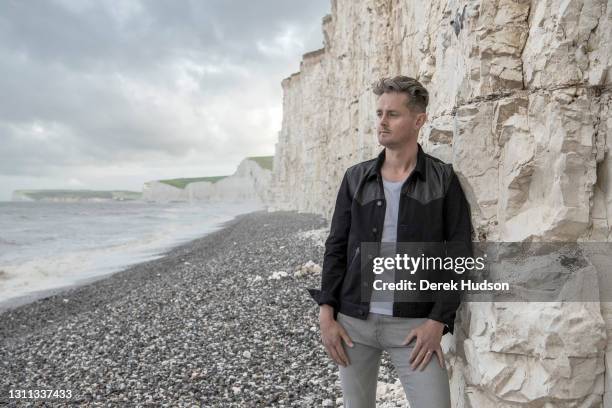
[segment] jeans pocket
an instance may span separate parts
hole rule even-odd
[[[338,313],[336,319],[336,321],[342,325],[345,329],[349,326],[351,325],[351,319],[353,319],[353,318],[344,314],[340,313]]]

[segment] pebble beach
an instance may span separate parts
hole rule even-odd
[[[290,406],[309,407],[342,405],[336,366],[328,359],[320,342],[318,327],[318,308],[305,289],[319,286],[327,222],[318,215],[262,211],[239,216],[218,231],[170,250],[162,258],[136,265],[96,282],[66,290],[47,298],[4,311],[0,316],[1,406],[68,406],[255,407]],[[10,390],[44,390],[71,390],[71,399],[10,399]],[[378,401],[384,406],[404,406],[401,397],[394,398],[393,370],[385,359],[379,378],[390,390]]]

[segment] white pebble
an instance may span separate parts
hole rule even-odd
[[[271,276],[268,278],[269,280],[273,279],[274,280],[278,280],[280,279],[288,276],[287,272],[283,271],[274,271],[276,272],[272,272]]]

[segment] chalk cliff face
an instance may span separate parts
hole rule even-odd
[[[143,187],[143,199],[148,201],[161,202],[181,201],[188,202],[204,201],[209,202],[227,202],[248,201],[258,203],[266,203],[269,199],[269,186],[272,174],[271,170],[263,167],[255,160],[247,158],[242,161],[233,175],[226,177],[214,182],[205,181],[191,182],[183,188],[176,187],[160,181],[147,182]]]
[[[143,200],[153,202],[169,202],[186,201],[188,200],[184,189],[172,186],[162,182],[156,181],[150,181],[143,184],[142,194]]]
[[[429,119],[418,138],[425,151],[454,165],[471,206],[477,241],[610,241],[610,215],[612,211],[612,164],[608,147],[612,145],[612,2],[603,0],[446,0],[418,1],[366,0],[360,1],[332,0],[332,14],[323,18],[324,48],[304,55],[299,72],[284,80],[284,118],[276,149],[272,186],[277,208],[314,212],[330,217],[340,180],[347,166],[375,157],[380,150],[375,135],[375,100],[370,84],[381,77],[402,74],[417,78],[430,91]],[[453,407],[539,407],[602,406],[612,407],[612,382],[605,384],[606,351],[606,321],[612,322],[611,307],[606,303],[541,304],[463,304],[457,332],[445,345],[452,367]]]
[[[268,189],[271,177],[271,171],[260,167],[255,161],[244,159],[240,164],[234,174],[215,183],[199,182],[189,184],[186,188],[188,196],[190,201],[237,201],[252,200],[262,202],[267,201]]]

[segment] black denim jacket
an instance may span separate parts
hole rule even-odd
[[[318,303],[332,305],[334,311],[365,320],[369,312],[369,296],[363,297],[363,289],[368,287],[371,296],[371,285],[363,280],[359,253],[362,242],[381,242],[386,205],[380,169],[385,159],[385,149],[376,158],[357,164],[347,169],[341,182],[332,219],[329,236],[326,241],[322,272],[321,290],[309,289],[310,294]],[[421,242],[460,243],[453,256],[472,256],[472,238],[473,232],[469,206],[457,177],[451,165],[424,153],[419,143],[416,167],[401,188],[397,229],[397,242]],[[460,298],[450,300],[446,299],[428,302],[393,302],[393,316],[404,317],[427,317],[445,324],[444,333],[453,332],[456,311],[460,304]]]

